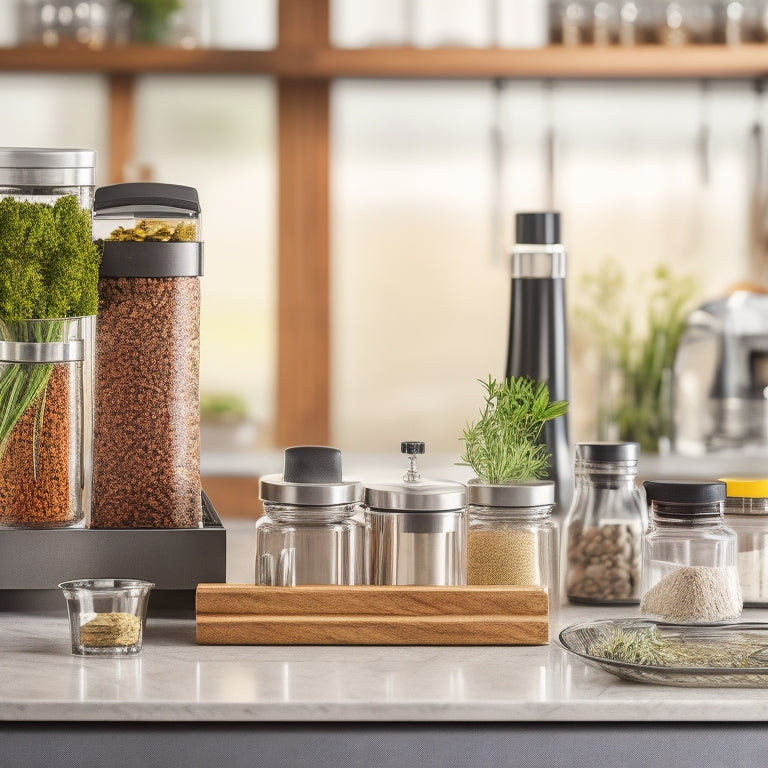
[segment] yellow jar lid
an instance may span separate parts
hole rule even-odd
[[[738,478],[721,478],[721,481],[726,483],[726,492],[728,497],[757,498],[768,498],[768,479]]]

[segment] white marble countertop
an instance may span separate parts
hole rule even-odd
[[[196,645],[193,619],[148,619],[143,655],[122,659],[82,658],[70,655],[66,618],[7,614],[0,616],[0,720],[247,721],[471,721],[504,722],[535,721],[768,721],[768,698],[761,689],[696,689],[627,683],[584,663],[556,645],[533,647],[241,647]],[[565,607],[562,616],[564,625],[587,618],[633,615],[625,609],[590,609]],[[750,611],[744,618],[761,618],[762,612]]]
[[[588,665],[556,645],[536,647],[240,647],[195,645],[194,620],[148,619],[143,655],[124,659],[82,658],[70,655],[66,618],[5,614],[0,617],[0,719],[7,721],[82,720],[160,721],[413,721],[556,722],[764,721],[768,719],[768,698],[762,689],[694,689],[627,683]],[[594,616],[632,615],[625,610],[564,609],[564,624]]]
[[[197,646],[193,619],[148,619],[142,655],[123,659],[82,658],[71,655],[66,616],[40,616],[0,613],[0,721],[52,721],[120,720],[124,721],[331,722],[369,721],[430,722],[462,721],[507,722],[585,722],[768,721],[768,699],[764,689],[697,689],[628,683],[583,662],[552,642],[549,646],[515,647],[367,647]],[[228,582],[246,582],[251,574],[252,522],[228,524]],[[636,615],[632,608],[562,607],[559,627],[583,620]],[[768,611],[748,610],[744,620],[768,621]]]

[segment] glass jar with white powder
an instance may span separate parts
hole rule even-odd
[[[646,481],[644,485],[650,514],[649,528],[643,538],[642,553],[642,593],[640,609],[643,614],[668,622],[686,624],[718,623],[738,619],[742,610],[742,597],[737,566],[737,540],[735,531],[725,525],[723,517],[727,486],[721,482],[660,481]]]
[[[750,607],[761,607],[768,606],[768,479],[724,479],[727,489],[724,520],[736,532],[738,543],[737,563],[744,604]]]

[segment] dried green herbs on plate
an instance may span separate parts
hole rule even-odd
[[[629,681],[691,687],[768,687],[768,623],[738,623],[702,626],[659,623],[638,618],[593,621],[573,625],[560,632],[560,643],[568,651],[612,674]]]

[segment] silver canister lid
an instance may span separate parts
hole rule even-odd
[[[286,449],[284,453],[284,469],[282,474],[274,474],[263,476],[259,481],[259,497],[263,502],[306,507],[331,506],[358,503],[361,498],[362,485],[358,482],[342,479],[341,456],[339,449],[322,446],[298,446]]]
[[[93,186],[95,182],[95,151],[81,148],[67,149],[41,148],[18,148],[0,147],[0,186],[37,186],[50,187]]]
[[[406,512],[432,512],[457,510],[465,507],[466,493],[464,486],[459,483],[434,481],[422,479],[419,480],[367,485],[364,490],[364,503],[371,508],[387,511]]]
[[[461,483],[423,479],[416,467],[416,457],[425,452],[425,444],[421,442],[402,442],[401,452],[408,455],[411,465],[401,482],[394,482],[366,485],[363,497],[364,503],[371,508],[379,510],[401,512],[431,512],[461,510],[466,504],[466,489]]]
[[[555,502],[555,484],[551,481],[531,481],[512,484],[486,484],[470,481],[467,487],[467,502],[471,505],[494,507],[531,507],[552,506]]]

